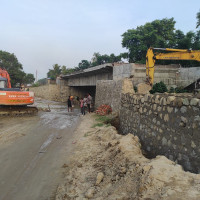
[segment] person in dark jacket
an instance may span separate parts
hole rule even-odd
[[[71,110],[72,113],[72,105],[70,97],[70,95],[67,101],[68,108],[68,112]]]

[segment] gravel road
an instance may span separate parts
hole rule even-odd
[[[73,137],[73,133],[79,121],[79,110],[75,109],[73,113],[68,113],[67,110],[66,104],[58,103],[45,100],[37,99],[35,104],[39,107],[46,108],[50,105],[51,112],[46,112],[40,111],[37,116],[17,117],[6,117],[0,118],[0,200],[48,200],[53,199],[58,183],[63,179],[63,174],[64,168],[62,168],[63,164],[67,162],[69,155],[73,154],[73,146],[75,140]]]

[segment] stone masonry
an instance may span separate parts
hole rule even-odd
[[[113,112],[118,112],[120,109],[121,103],[120,105],[121,98],[121,94],[124,93],[131,93],[131,94],[135,93],[133,86],[132,79],[126,78],[122,80],[110,80],[104,81],[106,80],[98,81],[97,81],[95,102],[95,106],[98,107],[103,104],[111,105]]]
[[[34,92],[36,97],[38,97],[49,100],[62,102],[66,102],[67,100],[70,88],[67,86],[62,86],[62,90],[60,85],[53,84],[49,84],[47,85],[36,87],[31,87],[30,90]]]
[[[164,155],[170,159],[182,165],[185,170],[191,171],[196,173],[200,173],[200,148],[199,150],[200,142],[200,100],[191,96],[193,95],[177,96],[164,94],[156,95],[147,94],[143,95],[137,94],[130,94],[122,94],[121,98],[120,125],[121,133],[125,134],[132,133],[140,138],[143,147],[146,151],[148,156],[153,157],[157,155]]]

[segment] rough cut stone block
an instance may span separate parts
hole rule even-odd
[[[166,114],[164,116],[164,121],[167,122],[169,121],[169,116],[170,115]]]
[[[181,121],[186,124],[188,121],[185,117],[181,116]]]
[[[151,86],[147,84],[143,83],[141,83],[137,85],[138,93],[143,94],[148,94],[151,89]]]
[[[173,107],[169,107],[168,105],[167,109],[168,113],[171,113],[173,111]]]
[[[163,98],[163,104],[164,106],[168,104],[167,103],[166,98]]]
[[[189,101],[188,98],[184,98],[183,101],[182,99],[183,105],[189,105]]]
[[[196,98],[193,98],[192,100],[191,98],[190,105],[194,106],[198,105],[198,104],[200,100]]]
[[[123,81],[122,86],[122,93],[126,93],[124,94],[128,93],[133,94],[135,93],[133,86],[132,80],[131,80],[127,78],[126,77]]]
[[[178,98],[180,97],[176,98],[175,98],[173,102],[173,105],[179,107],[181,107],[183,103],[182,102],[182,98]]]
[[[173,100],[174,102],[175,97],[176,96],[170,96],[167,98],[167,102],[165,103],[170,104]]]
[[[182,106],[180,110],[181,112],[182,113],[183,113],[187,112],[187,107],[186,106]]]
[[[155,103],[159,104],[160,102],[159,97],[161,96],[157,95],[156,94]]]
[[[141,103],[144,103],[144,98],[141,98]]]

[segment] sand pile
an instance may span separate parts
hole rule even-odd
[[[90,128],[94,122],[93,116],[87,115],[82,121],[76,133],[79,138],[76,143],[75,151],[71,157],[70,162],[64,165],[65,171],[65,182],[59,185],[57,191],[56,200],[72,199],[81,200],[91,199],[102,200],[130,200],[134,199],[139,200],[143,199],[147,200],[166,199],[164,200],[186,199],[195,200],[200,199],[200,175],[190,173],[183,171],[182,167],[162,156],[158,156],[154,159],[148,159],[143,156],[140,143],[138,137],[131,134],[124,136],[118,134],[115,128],[111,126],[107,127],[106,126],[98,128]]]

